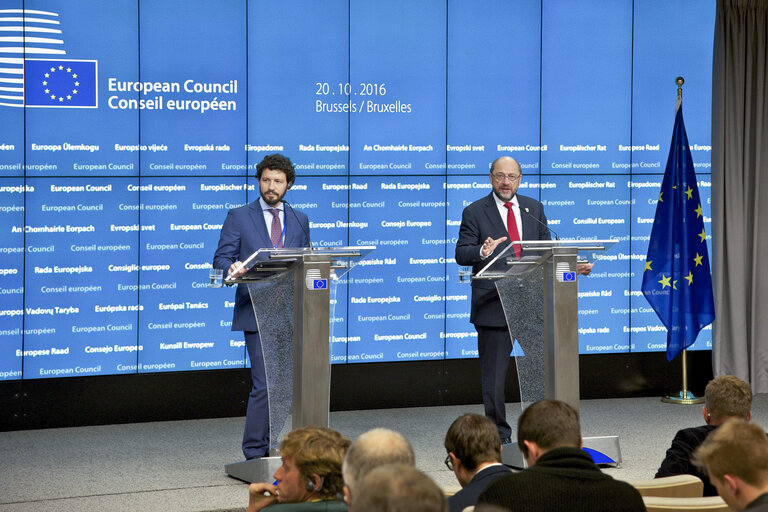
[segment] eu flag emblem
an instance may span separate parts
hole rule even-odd
[[[32,107],[85,108],[94,108],[98,107],[97,86],[97,60],[85,60],[27,59],[24,63],[24,86],[25,106]]]

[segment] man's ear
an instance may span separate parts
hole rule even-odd
[[[732,476],[733,475],[724,474],[722,480],[729,488],[731,492],[736,496],[741,488],[740,484],[740,480]]]
[[[344,501],[348,506],[351,505],[351,492],[348,486],[349,485],[344,484],[343,487]]]
[[[523,443],[527,449],[528,453],[528,457],[525,457],[527,462],[531,465],[540,457],[543,452],[542,450],[536,442],[527,440],[523,440]]]
[[[306,490],[310,492],[317,492],[321,491],[324,483],[324,479],[318,475],[313,473],[307,478],[306,485]]]
[[[461,463],[460,459],[453,454],[453,452],[449,452],[449,455],[451,459],[453,467],[454,467],[454,473],[456,469],[460,467]]]
[[[710,424],[711,414],[706,407],[707,406],[703,406],[702,409],[702,414],[706,424]]]

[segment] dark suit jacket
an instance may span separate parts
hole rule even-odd
[[[655,477],[656,478],[686,474],[694,475],[702,479],[704,485],[703,496],[714,496],[718,495],[717,491],[710,481],[706,473],[700,470],[692,463],[691,458],[693,453],[716,427],[709,425],[682,429],[677,432]]]
[[[218,246],[213,261],[213,267],[223,269],[225,274],[234,261],[244,261],[255,251],[262,248],[271,248],[272,244],[261,207],[260,202],[257,200],[242,207],[230,210],[222,227]],[[284,222],[285,228],[284,247],[309,247],[309,225],[307,216],[301,212],[292,208],[288,204],[284,204]],[[232,331],[257,331],[258,329],[247,287],[243,284],[239,284],[237,289],[233,316]]]
[[[480,257],[480,249],[487,236],[495,239],[508,236],[492,193],[467,206],[464,210],[455,252],[456,262],[462,266],[472,266],[473,273],[480,271],[486,264],[509,244],[509,240],[499,245],[494,252],[483,261]],[[488,280],[472,280],[472,294],[470,322],[476,325],[491,327],[502,327],[507,324],[494,282]],[[549,240],[551,236],[546,226],[547,220],[540,202],[532,198],[518,194],[522,223],[521,240]],[[501,258],[494,266],[494,270],[508,270]]]
[[[507,475],[512,473],[511,469],[503,465],[486,467],[476,474],[466,486],[448,499],[449,507],[450,512],[460,512],[466,507],[476,505],[479,496],[492,481],[501,476]]]

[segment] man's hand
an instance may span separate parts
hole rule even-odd
[[[507,240],[507,237],[502,237],[494,240],[490,237],[488,237],[483,244],[481,251],[481,255],[483,258],[487,257],[492,254],[498,245],[502,242]]]
[[[593,268],[593,264],[591,263],[578,263],[577,269],[578,273],[578,274],[588,276],[591,272]]]
[[[240,261],[235,261],[229,268],[227,278],[230,279],[234,279],[246,273],[247,269],[244,267],[240,268],[242,264]],[[238,269],[240,270],[235,270]]]
[[[278,502],[277,487],[268,483],[251,483],[249,486],[249,503],[246,512],[257,512],[268,506]]]

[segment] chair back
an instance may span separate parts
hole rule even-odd
[[[703,482],[699,477],[692,475],[685,474],[644,480],[627,480],[627,482],[638,490],[642,496],[671,497],[702,497],[703,493]]]
[[[643,499],[647,512],[731,512],[731,510],[725,502],[719,496],[707,497],[680,498],[670,497],[666,497],[644,496]]]

